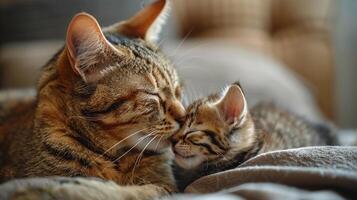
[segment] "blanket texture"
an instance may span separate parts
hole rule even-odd
[[[347,147],[325,146],[323,147],[307,147],[295,149],[276,151],[259,155],[247,161],[235,169],[225,171],[200,178],[188,186],[185,191],[191,193],[210,193],[225,190],[239,195],[242,191],[242,187],[236,187],[246,183],[273,183],[282,184],[299,188],[306,190],[328,190],[333,191],[348,198],[357,196],[357,147]],[[254,185],[244,186],[261,193],[283,193],[280,195],[284,196],[287,190],[278,186],[261,187]]]
[[[323,199],[355,199],[357,196],[357,147],[329,146],[321,147],[309,147],[271,152],[259,155],[247,161],[235,169],[221,172],[203,177],[190,184],[185,191],[187,194],[176,195],[166,198],[166,200],[181,200],[192,199],[196,200],[223,199],[231,200],[248,199],[258,200],[269,199],[308,199],[312,200]],[[76,178],[51,177],[47,178],[34,178],[15,180],[0,185],[0,199],[104,199],[129,199],[125,194],[125,187],[121,187],[110,181],[105,181],[93,178]]]

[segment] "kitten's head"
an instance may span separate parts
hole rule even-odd
[[[138,149],[158,147],[167,147],[169,143],[165,139],[179,129],[179,121],[185,115],[185,111],[180,101],[181,95],[180,84],[176,72],[171,64],[154,44],[167,11],[167,1],[159,0],[143,9],[136,15],[128,20],[118,23],[106,28],[101,29],[95,18],[85,13],[78,14],[73,18],[68,27],[65,48],[43,69],[43,73],[39,83],[39,105],[41,119],[46,125],[64,127],[79,134],[85,135],[88,139],[104,149],[108,148],[121,141],[117,148],[137,145]],[[150,140],[152,145],[146,146]],[[57,124],[51,124],[53,120]],[[160,138],[161,143],[157,145]]]
[[[188,107],[186,119],[184,124],[178,133],[173,136],[175,157],[176,163],[181,167],[187,169],[193,169],[198,167],[202,164],[209,164],[218,165],[223,159],[233,159],[239,153],[250,146],[254,140],[254,125],[249,115],[246,101],[239,84],[234,84],[229,87],[220,95],[213,95],[209,97],[198,100],[193,103]]]

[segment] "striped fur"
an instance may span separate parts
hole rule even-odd
[[[271,104],[259,104],[250,109],[250,111],[233,126],[228,126],[222,117],[222,113],[217,112],[217,107],[213,106],[218,101],[222,98],[221,95],[215,95],[195,101],[187,110],[187,116],[184,124],[180,131],[174,137],[174,144],[176,176],[180,189],[184,189],[187,184],[201,176],[235,167],[246,160],[258,154],[270,151],[307,146],[322,145],[331,145],[334,140],[330,131],[326,131],[323,133],[313,125],[303,119],[298,117]]]
[[[125,191],[137,196],[138,192],[142,193],[142,199],[157,197],[172,192],[176,190],[171,167],[173,156],[168,138],[181,127],[179,122],[186,115],[180,100],[180,95],[176,91],[181,91],[179,82],[176,72],[171,64],[155,45],[141,38],[123,34],[116,30],[107,29],[103,34],[107,38],[101,42],[110,42],[110,46],[121,52],[120,56],[108,49],[90,58],[90,70],[82,74],[77,73],[82,68],[72,61],[68,45],[63,48],[44,66],[38,85],[37,98],[23,112],[0,124],[0,130],[6,133],[1,145],[1,149],[4,155],[0,170],[0,180],[4,181],[15,178],[37,176],[81,176],[88,177],[92,176],[114,181],[121,185],[132,185]],[[84,76],[90,73],[99,79],[86,80]],[[85,58],[81,57],[77,62],[81,63]],[[88,14],[81,14],[81,17],[86,18]],[[90,56],[95,54],[80,54]]]

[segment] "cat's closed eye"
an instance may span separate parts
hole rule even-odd
[[[90,117],[91,116],[96,116],[110,113],[116,110],[128,101],[125,99],[118,99],[118,100],[114,102],[105,108],[99,109],[100,110],[92,109],[83,109],[82,112],[83,115],[86,116]]]
[[[165,102],[158,92],[151,92],[145,91],[145,93],[156,98],[157,99],[156,103],[157,102],[159,103],[159,107],[160,107],[164,110],[166,109],[165,105],[164,101]]]

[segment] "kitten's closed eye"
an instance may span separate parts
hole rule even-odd
[[[175,143],[174,144],[174,152],[176,156],[175,159],[176,163],[183,168],[190,169],[198,166],[205,161],[210,161],[215,159],[220,158],[227,152],[229,148],[229,144],[224,139],[217,136],[218,134],[212,131],[206,130],[199,131],[195,130],[197,131],[192,131],[188,132]]]

